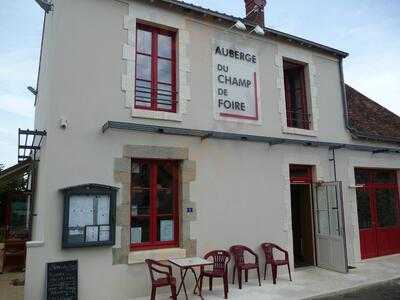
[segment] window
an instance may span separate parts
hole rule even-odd
[[[149,249],[178,246],[179,225],[178,216],[178,198],[177,194],[178,186],[178,161],[151,160],[132,160],[131,193],[131,249]]]
[[[310,130],[310,116],[308,112],[308,104],[306,91],[305,76],[305,70],[306,66],[301,64],[296,63],[287,61],[284,61],[283,65],[284,71],[284,75],[285,93],[286,103],[287,125],[289,127]]]
[[[136,68],[135,91],[135,108],[160,111],[172,112],[176,112],[177,105],[176,80],[176,34],[173,32],[145,25],[138,24],[136,34]]]

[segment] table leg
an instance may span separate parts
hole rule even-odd
[[[196,284],[195,285],[193,293],[196,294],[196,290],[197,288],[199,292],[199,296],[202,300],[203,299],[200,288],[200,282],[199,284],[200,275],[198,278],[197,275],[194,269],[191,267],[190,269],[192,272],[194,276]]]
[[[188,300],[188,297],[185,284],[185,278],[188,270],[186,267],[184,272],[183,274],[183,270],[181,267],[180,269],[181,282],[180,284],[177,292],[177,296],[179,295],[182,288],[183,287],[185,293],[186,299],[187,300]]]

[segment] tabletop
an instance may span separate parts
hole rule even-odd
[[[192,257],[190,258],[170,259],[169,262],[181,268],[186,268],[199,266],[203,266],[212,265],[213,263],[212,261],[206,260],[202,258],[198,257]]]

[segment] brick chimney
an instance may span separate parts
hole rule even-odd
[[[267,0],[245,0],[246,12],[246,19],[251,22],[260,26],[263,28],[265,25],[265,20],[264,11],[266,4]]]

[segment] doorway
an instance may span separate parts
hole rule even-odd
[[[314,243],[313,220],[312,189],[312,166],[296,165],[290,165],[291,195],[292,228],[293,240],[294,264],[296,268],[315,265],[315,248]]]

